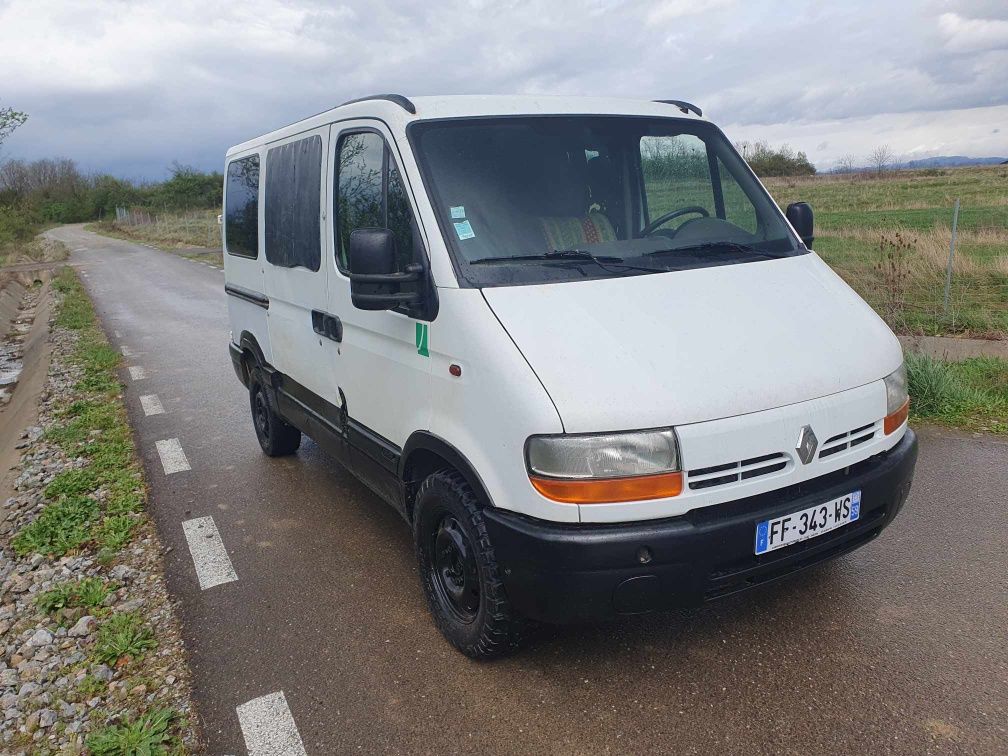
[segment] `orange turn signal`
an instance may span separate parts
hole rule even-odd
[[[904,424],[908,418],[909,402],[908,398],[899,409],[884,418],[884,432],[886,436],[892,433]]]
[[[620,478],[596,479],[563,479],[539,477],[530,475],[530,482],[540,494],[552,500],[565,503],[582,504],[612,503],[647,500],[677,496],[683,491],[683,472],[672,472],[659,474]]]

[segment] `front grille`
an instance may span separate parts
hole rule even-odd
[[[823,459],[869,441],[876,436],[878,423],[871,423],[834,436],[826,440],[818,454],[818,459]]]
[[[688,485],[691,490],[698,490],[716,487],[738,482],[784,470],[790,462],[790,456],[782,452],[778,452],[756,457],[688,471]]]

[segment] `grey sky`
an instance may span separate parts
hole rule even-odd
[[[603,0],[536,2],[490,1],[299,3],[259,0],[230,3],[183,0],[0,0],[0,103],[28,111],[31,120],[4,145],[7,157],[69,156],[87,168],[133,177],[161,178],[173,160],[203,168],[220,168],[226,147],[361,94],[392,90],[406,94],[493,93],[594,94],[693,100],[734,139],[765,138],[773,143],[790,142],[824,169],[846,152],[862,156],[885,141],[904,159],[939,154],[1008,155],[1008,3],[1003,0],[847,0],[835,3],[761,2],[754,0]]]

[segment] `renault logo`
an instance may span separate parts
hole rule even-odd
[[[806,425],[801,428],[796,447],[796,451],[799,457],[804,464],[810,463],[814,457],[818,445],[818,441],[810,425]]]

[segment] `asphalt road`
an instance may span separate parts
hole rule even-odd
[[[444,643],[429,617],[418,583],[409,533],[400,518],[309,441],[293,458],[274,460],[262,456],[254,436],[246,394],[230,367],[222,272],[176,256],[64,226],[50,233],[68,243],[113,343],[127,347],[126,365],[143,367],[147,377],[135,381],[123,370],[127,401],[151,487],[151,504],[167,553],[168,586],[179,602],[194,675],[196,703],[212,753],[243,753],[247,745],[235,709],[256,698],[281,691],[308,753],[529,753],[673,752],[678,753],[1008,753],[1008,443],[923,428],[917,481],[902,516],[878,539],[857,552],[770,587],[695,610],[630,618],[605,625],[544,629],[516,656],[490,664],[469,662]],[[202,591],[181,523],[212,515],[238,579]],[[177,437],[191,469],[166,476],[155,442]],[[165,413],[145,416],[138,397],[157,394]]]

